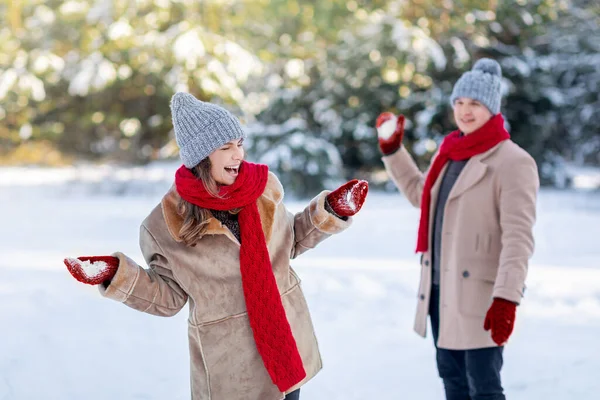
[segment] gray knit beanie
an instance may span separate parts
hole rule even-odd
[[[501,87],[502,74],[500,65],[495,60],[484,58],[476,62],[470,71],[465,72],[456,83],[453,89],[450,100],[452,107],[457,98],[464,97],[473,99],[478,101],[487,107],[494,116],[500,112],[501,98],[502,94]]]
[[[217,105],[201,101],[188,93],[178,92],[171,99],[171,111],[176,141],[180,149],[180,157],[184,165],[188,168],[193,168],[213,152],[230,141],[246,137],[238,119],[225,109]]]

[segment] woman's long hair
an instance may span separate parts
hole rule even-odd
[[[184,217],[184,222],[179,232],[179,236],[187,246],[194,246],[204,235],[207,229],[208,221],[212,216],[212,213],[207,209],[198,206],[185,200],[180,197],[177,208],[177,212]],[[208,157],[201,161],[198,165],[191,169],[192,173],[202,182],[206,190],[214,197],[220,197],[219,192],[219,184],[215,181],[210,172],[211,168],[211,164]],[[230,213],[235,214],[240,212],[241,208],[229,210]]]
[[[178,213],[185,219],[179,233],[180,237],[187,246],[194,246],[199,239],[205,234],[207,228],[208,222],[212,215],[209,210],[198,206],[185,200],[180,198],[177,208]],[[190,171],[202,182],[206,190],[213,196],[218,197],[219,186],[210,173],[211,164],[208,156]]]

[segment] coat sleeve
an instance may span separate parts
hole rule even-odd
[[[506,163],[499,176],[499,215],[501,231],[501,248],[498,273],[494,289],[493,296],[519,303],[524,293],[528,264],[534,249],[533,227],[536,219],[536,202],[539,185],[539,178],[536,164],[532,157],[527,155],[517,160],[512,160]]]
[[[159,316],[173,316],[183,308],[187,301],[187,294],[176,281],[167,258],[155,239],[143,224],[140,230],[140,245],[145,261],[150,268],[144,269],[124,254],[118,252],[112,255],[119,258],[119,266],[117,272],[107,287],[99,285],[100,292],[104,296],[123,303],[136,310]]]
[[[420,208],[421,199],[426,175],[419,170],[415,162],[403,145],[399,150],[390,155],[382,157],[382,160],[388,173],[398,188],[414,207]]]
[[[288,217],[293,223],[294,243],[291,254],[291,258],[294,258],[308,250],[314,248],[321,242],[333,234],[341,232],[349,227],[352,222],[352,217],[344,220],[325,210],[325,200],[330,191],[323,191],[311,201],[307,207],[301,212],[294,215],[288,212]]]

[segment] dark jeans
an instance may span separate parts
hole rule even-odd
[[[451,350],[438,348],[437,343],[439,328],[439,286],[432,285],[431,299],[429,311],[434,341],[436,348],[436,358],[439,375],[442,379],[447,400],[505,400],[501,383],[500,371],[503,364],[503,347],[495,347],[467,350]]]
[[[290,393],[285,396],[284,400],[299,400],[300,396],[300,389],[298,389]]]

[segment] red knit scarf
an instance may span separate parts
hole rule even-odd
[[[461,136],[458,130],[452,132],[445,137],[427,175],[423,190],[421,202],[421,213],[416,252],[426,252],[428,249],[430,206],[431,198],[431,189],[446,163],[450,160],[456,161],[468,159],[476,155],[485,152],[505,140],[510,139],[510,134],[504,129],[504,120],[501,114],[497,114],[477,130],[467,135]]]
[[[225,210],[242,208],[238,216],[241,237],[240,266],[243,290],[250,324],[258,351],[273,382],[283,393],[306,377],[306,373],[283,307],[280,295],[273,272],[257,205],[257,200],[265,190],[268,178],[268,166],[243,162],[239,170],[239,174],[232,185],[221,187],[219,194],[222,198],[213,197],[205,188],[202,182],[194,176],[190,170],[183,165],[177,172],[175,181],[178,192],[183,199],[204,209]]]

